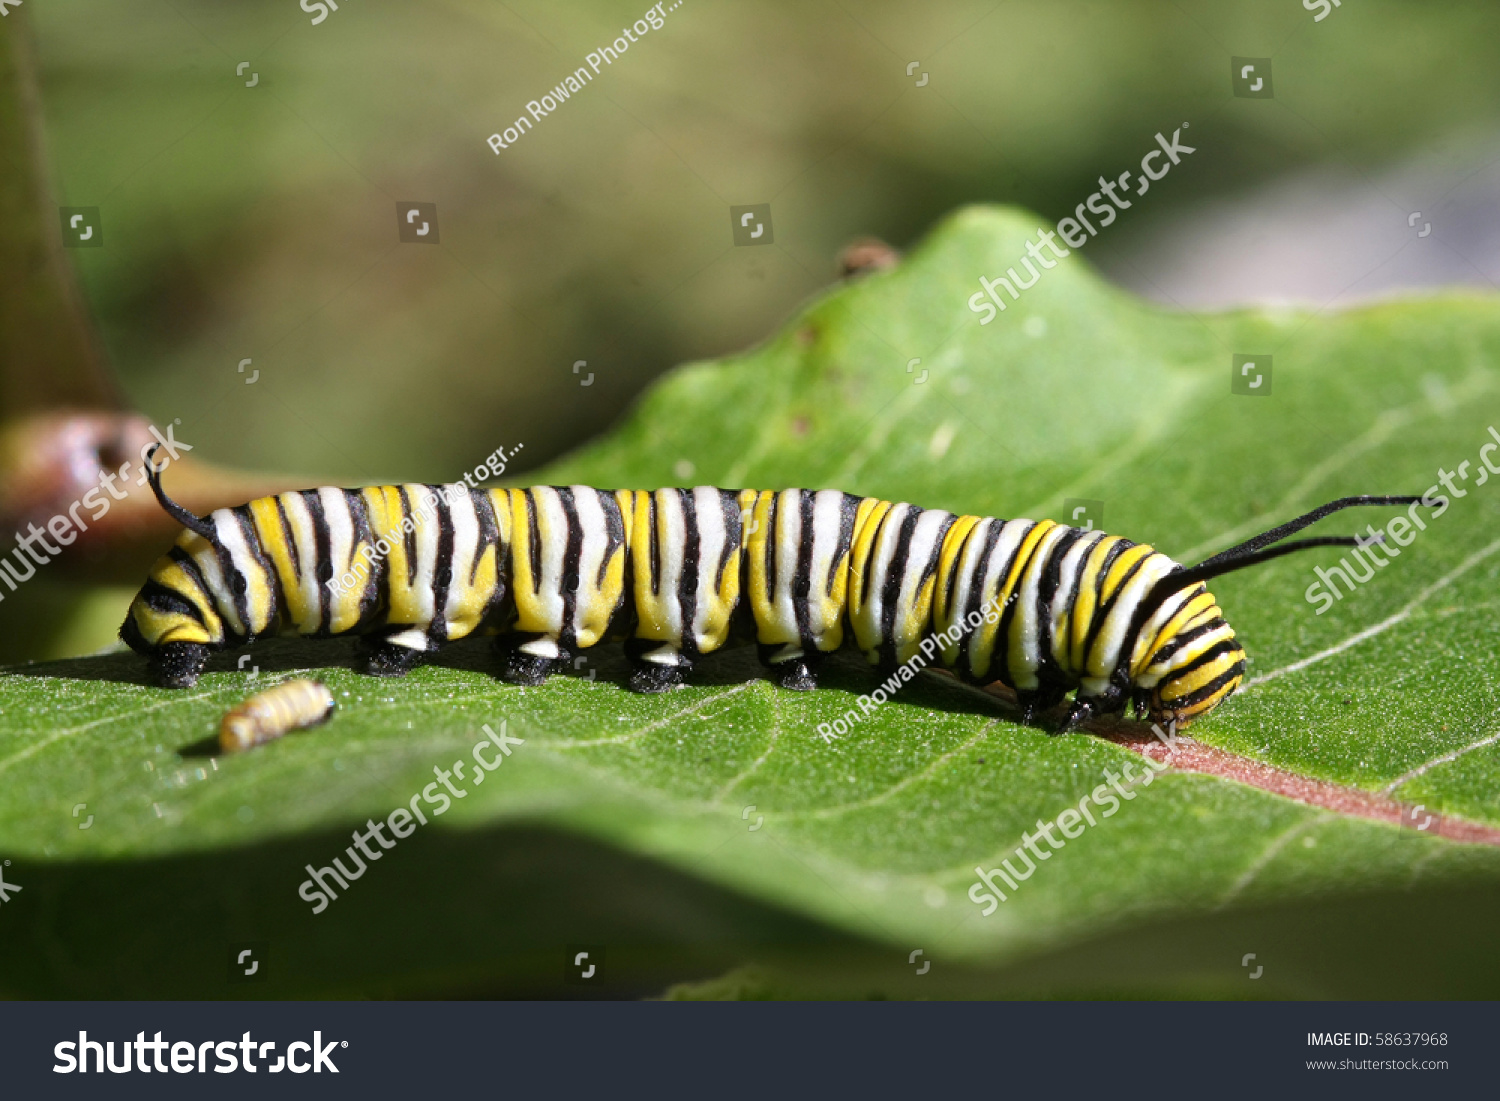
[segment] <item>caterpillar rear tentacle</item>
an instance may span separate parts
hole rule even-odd
[[[659,693],[686,682],[699,658],[724,646],[736,616],[754,632],[761,660],[784,689],[814,689],[821,663],[849,639],[892,686],[906,683],[915,657],[936,658],[970,684],[1002,683],[1014,690],[1027,723],[1074,695],[1057,733],[1133,705],[1154,721],[1186,724],[1229,697],[1244,675],[1245,655],[1204,581],[1308,546],[1355,546],[1353,537],[1281,541],[1330,512],[1353,505],[1412,504],[1420,497],[1345,497],[1187,569],[1144,544],[1049,521],[986,519],[825,490],[739,491],[707,488],[609,492],[581,486],[498,489],[414,484],[282,493],[197,518],[166,497],[154,466],[150,482],[163,507],[187,528],[152,570],[121,628],[121,638],[149,659],[155,680],[168,687],[192,686],[212,651],[242,645],[265,635],[362,636],[368,673],[399,676],[444,643],[476,633],[496,635],[506,681],[536,686],[607,637],[625,636],[633,690]]]

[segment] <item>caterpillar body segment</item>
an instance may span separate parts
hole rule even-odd
[[[745,512],[751,508],[753,491],[737,492],[707,487],[620,492],[628,522],[628,539],[632,564],[629,585],[635,620],[633,635],[625,647],[636,669],[631,685],[640,691],[661,691],[682,682],[697,657],[721,648],[730,635],[732,616],[740,600]]]
[[[850,558],[857,534],[883,502],[858,498],[836,490],[813,491],[792,489],[781,491],[745,491],[746,517],[747,590],[760,655],[785,688],[814,688],[818,663],[842,645],[850,579]]]
[[[1027,720],[1075,693],[1061,729],[1133,703],[1155,721],[1183,724],[1209,711],[1233,692],[1244,674],[1245,653],[1203,582],[1214,576],[1308,546],[1350,545],[1340,537],[1267,545],[1349,504],[1409,503],[1419,498],[1346,498],[1190,569],[1130,539],[1055,523],[964,516],[830,490],[735,491],[709,487],[609,492],[582,486],[499,489],[414,484],[283,493],[197,518],[172,504],[152,477],[161,503],[189,528],[152,570],[121,628],[121,638],[150,659],[157,679],[168,687],[192,685],[211,651],[241,645],[264,635],[361,636],[370,673],[398,675],[444,643],[477,633],[498,635],[508,680],[537,684],[607,637],[624,637],[637,691],[660,691],[682,682],[700,657],[725,646],[736,622],[753,633],[762,660],[785,688],[815,688],[819,663],[849,640],[886,676],[918,655],[934,653],[962,679],[977,684],[1000,682],[1015,690]]]
[[[620,494],[575,486],[488,491],[492,499],[505,501],[509,509],[509,529],[512,534],[507,556],[512,574],[514,620],[507,626],[519,637],[508,641],[511,677],[520,683],[539,683],[555,668],[561,667],[575,652],[600,642],[625,598],[626,526]],[[459,496],[474,492],[457,484],[442,489]]]

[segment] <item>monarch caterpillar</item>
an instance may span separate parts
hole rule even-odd
[[[274,740],[293,730],[320,724],[330,718],[336,703],[326,685],[306,679],[294,679],[252,696],[225,714],[221,721],[219,741],[222,751],[231,752],[247,749]]]
[[[1077,690],[1057,733],[1132,703],[1155,722],[1185,724],[1223,702],[1243,679],[1244,653],[1204,581],[1311,546],[1358,546],[1354,536],[1282,541],[1333,511],[1356,505],[1415,504],[1420,496],[1342,497],[1187,569],[1145,544],[1051,521],[985,519],[827,490],[737,491],[709,487],[609,492],[581,486],[514,489],[412,484],[281,493],[199,518],[167,497],[150,456],[151,485],[162,507],[188,529],[153,568],[121,627],[122,640],[149,658],[159,684],[179,688],[193,685],[211,652],[273,634],[321,637],[355,634],[365,640],[368,673],[405,674],[425,652],[473,633],[499,634],[507,681],[535,685],[605,637],[624,637],[636,691],[662,691],[682,682],[698,658],[725,645],[734,619],[754,631],[761,658],[784,688],[814,688],[819,664],[850,635],[872,664],[891,674],[937,636],[944,664],[969,683],[1002,683],[1015,691],[1027,723]]]

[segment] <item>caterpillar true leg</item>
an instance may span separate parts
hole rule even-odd
[[[1045,685],[1033,690],[1019,690],[1015,693],[1022,710],[1022,723],[1032,726],[1038,713],[1049,710],[1059,704],[1066,698],[1067,690],[1065,686],[1057,685]]]
[[[1058,735],[1066,733],[1095,717],[1122,712],[1126,702],[1126,694],[1117,686],[1111,685],[1102,696],[1086,696],[1080,695],[1075,698],[1063,719],[1051,733]]]
[[[1075,699],[1072,702],[1067,713],[1055,729],[1050,732],[1054,735],[1064,734],[1090,720],[1096,714],[1094,702],[1086,699]]]

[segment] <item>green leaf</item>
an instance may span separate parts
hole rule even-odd
[[[192,692],[146,687],[142,661],[127,653],[16,669],[0,678],[0,847],[22,892],[0,909],[6,994],[554,993],[569,945],[604,945],[610,991],[643,994],[751,964],[764,968],[674,994],[984,995],[1070,991],[1294,995],[1492,992],[1497,976],[1480,931],[1500,888],[1500,852],[1376,820],[1392,803],[1421,804],[1448,831],[1500,826],[1500,666],[1491,619],[1500,564],[1500,486],[1479,481],[1496,408],[1500,308],[1492,297],[1449,295],[1334,312],[1283,309],[1194,316],[1157,310],[1103,284],[1079,255],[1066,258],[987,326],[965,305],[980,280],[1017,264],[1037,224],[1018,212],[972,208],[950,219],[897,269],[829,292],[758,350],[668,375],[608,438],[534,479],[603,485],[829,486],[978,515],[1066,518],[1066,498],[1103,501],[1102,526],[1191,562],[1325,500],[1357,493],[1420,493],[1466,462],[1466,490],[1367,582],[1320,614],[1303,593],[1338,554],[1315,550],[1217,581],[1213,588],[1251,657],[1248,686],[1190,732],[1198,757],[1251,782],[1169,770],[1056,851],[989,917],[966,896],[975,878],[1127,765],[1141,771],[1137,723],[1054,738],[993,697],[927,673],[834,740],[818,735],[875,685],[857,655],[839,656],[816,693],[783,692],[761,678],[748,646],[705,660],[693,686],[661,698],[630,695],[617,647],[601,647],[576,673],[531,690],[502,685],[486,643],[466,640],[400,682],[356,675],[347,643],[275,642],[254,650],[258,676],[223,655]],[[524,743],[446,813],[398,844],[320,915],[296,895],[307,865],[326,866],[365,821],[401,807],[501,725]],[[331,724],[231,758],[201,748],[225,709],[268,682],[312,668],[341,705]],[[264,987],[224,986],[223,952],[236,941],[269,941],[272,961]],[[1263,398],[1230,393],[1233,355],[1273,356],[1273,393]],[[1341,534],[1383,524],[1397,509],[1340,513],[1315,530]],[[1271,774],[1306,782],[1309,804],[1259,789]],[[1266,969],[1254,985],[1240,964],[1253,951]],[[1141,962],[1142,931],[1160,953]],[[1422,922],[1440,904],[1441,929]]]

